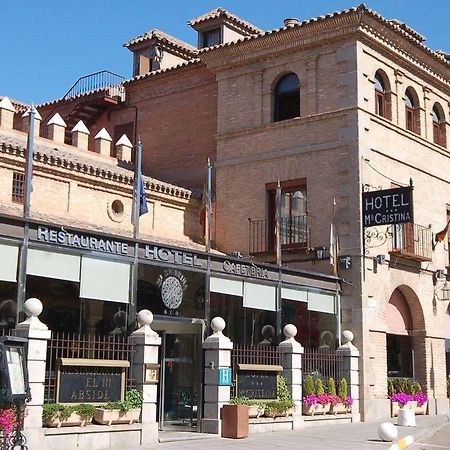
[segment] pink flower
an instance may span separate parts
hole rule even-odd
[[[354,402],[352,397],[350,396],[346,396],[348,397],[344,400],[344,404],[347,406],[351,406],[353,403]]]
[[[16,426],[16,413],[14,409],[12,408],[8,408],[10,409],[6,409],[0,410],[0,428],[3,432],[6,438],[12,433]]]
[[[398,402],[400,406],[400,407],[404,407],[408,402],[413,400],[413,396],[409,394],[406,394],[402,392],[398,393],[397,393],[391,396],[390,399],[393,402]]]
[[[413,400],[416,401],[417,401],[418,406],[421,406],[425,404],[428,400],[428,396],[425,394],[421,392],[418,392],[413,395]]]
[[[312,394],[313,395],[309,395],[303,398],[303,403],[306,405],[311,406],[319,403],[319,399],[316,395]]]

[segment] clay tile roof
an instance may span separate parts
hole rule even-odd
[[[237,16],[221,7],[219,7],[203,15],[197,17],[188,21],[189,26],[194,26],[200,23],[213,19],[223,17],[227,19],[232,22],[234,22],[254,34],[259,34],[263,32],[261,29]]]
[[[346,9],[323,15],[310,19],[299,22],[296,24],[282,27],[252,35],[243,37],[233,41],[220,44],[215,46],[202,48],[198,51],[199,55],[205,53],[221,48],[228,47],[247,41],[260,39],[270,35],[290,29],[305,26],[312,23],[325,21],[359,11],[359,12],[368,14],[386,26],[392,29],[407,39],[433,57],[439,60],[445,64],[450,65],[450,59],[447,53],[441,50],[435,51],[423,44],[425,37],[407,25],[397,20],[390,20],[385,18],[374,10],[370,9],[364,4],[360,4],[359,6]],[[207,20],[201,18],[202,16],[193,20],[195,24],[197,20]]]
[[[127,48],[135,45],[144,41],[154,39],[170,44],[180,49],[192,54],[197,54],[197,49],[193,46],[170,35],[158,29],[153,29],[129,41],[123,45]]]

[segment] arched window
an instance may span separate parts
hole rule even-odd
[[[293,73],[289,73],[281,78],[277,83],[274,90],[274,122],[295,118],[300,116],[300,103],[299,80],[298,76]]]
[[[405,97],[404,101],[405,103],[405,112],[406,128],[411,131],[417,134],[420,134],[420,113],[418,99],[414,89],[408,88],[405,93]]]
[[[375,113],[380,116],[381,116],[390,120],[391,118],[390,88],[388,79],[386,75],[379,70],[375,74],[374,82],[375,80]]]
[[[446,129],[445,118],[444,113],[441,106],[436,102],[432,109],[433,131],[433,142],[438,145],[446,147]]]

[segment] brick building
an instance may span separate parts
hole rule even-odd
[[[341,327],[355,331],[355,343],[362,350],[361,392],[365,420],[388,416],[387,376],[412,377],[423,385],[431,398],[430,413],[448,412],[445,359],[450,337],[450,316],[446,275],[449,264],[449,245],[446,238],[436,241],[436,234],[444,229],[450,216],[449,155],[448,151],[450,84],[450,56],[427,47],[423,36],[400,21],[387,19],[363,6],[304,21],[289,19],[278,29],[266,32],[220,8],[188,22],[198,33],[198,49],[155,29],[124,44],[133,54],[133,77],[126,81],[109,78],[95,88],[69,92],[63,99],[38,107],[43,119],[42,135],[47,133],[48,121],[57,111],[72,125],[82,116],[92,130],[91,138],[104,126],[116,140],[125,130],[133,143],[139,134],[144,144],[143,173],[194,189],[203,187],[206,158],[211,157],[215,170],[215,248],[226,253],[238,252],[252,257],[255,262],[275,262],[275,193],[278,180],[282,190],[281,232],[283,268],[333,274],[329,262],[330,226],[333,221],[339,240],[341,289],[340,320],[335,323],[336,304],[322,299],[314,311],[301,298],[284,298],[263,320],[279,326],[288,321],[297,325],[304,346],[318,346],[321,333],[328,330],[336,339]],[[411,185],[414,193],[414,222],[364,227],[362,193]]]

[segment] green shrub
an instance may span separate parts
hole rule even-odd
[[[305,397],[307,396],[314,395],[315,393],[314,379],[313,379],[312,375],[307,375],[304,380],[303,388]]]
[[[342,400],[344,401],[348,396],[348,387],[347,380],[344,378],[342,378],[339,384],[339,394],[338,394],[341,399]]]
[[[248,397],[242,396],[231,398],[229,404],[240,405],[248,405],[250,404],[250,400]]]
[[[277,396],[280,401],[291,401],[292,399],[291,393],[287,385],[287,381],[285,377],[278,375],[277,378]]]
[[[336,386],[335,381],[331,376],[328,380],[327,390],[328,394],[336,395]]]
[[[388,378],[387,383],[388,396],[390,397],[396,393],[394,387],[394,385],[392,379]]]
[[[410,379],[404,378],[401,383],[401,392],[408,394],[412,394],[412,384]]]
[[[89,419],[93,417],[97,408],[94,405],[90,404],[80,404],[75,406],[75,412],[76,412],[81,416]]]
[[[321,378],[317,378],[315,384],[315,394],[318,396],[323,395],[325,392],[322,380]]]
[[[393,378],[392,381],[394,390],[394,394],[402,392],[402,379],[398,378]]]
[[[448,380],[447,381],[447,397],[449,397],[450,399],[450,379]]]
[[[86,404],[66,405],[53,403],[51,404],[44,404],[43,407],[42,417],[43,421],[51,419],[57,419],[64,420],[70,417],[70,416],[74,411],[84,418],[90,419],[94,416],[96,407],[90,404]]]
[[[411,390],[412,391],[411,394],[421,393],[422,392],[422,388],[420,384],[418,382],[414,382],[412,385]]]
[[[102,407],[109,410],[117,409],[124,413],[125,413],[131,409],[138,409],[142,407],[143,399],[142,393],[136,389],[130,389],[126,394],[124,401],[120,401],[110,402],[103,406]]]
[[[268,402],[265,406],[265,410],[264,415],[269,416],[284,415],[289,409],[294,408],[294,404],[292,400],[286,400],[284,401],[278,401]]]

